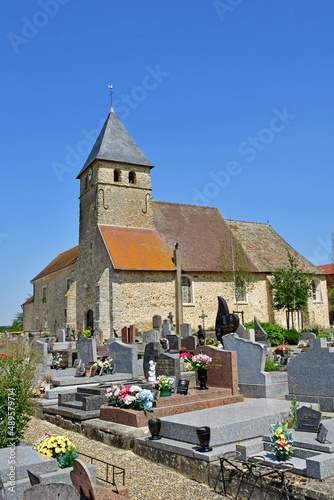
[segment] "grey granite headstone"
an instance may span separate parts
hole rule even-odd
[[[48,344],[45,342],[38,340],[37,339],[36,344],[37,348],[41,354],[41,363],[42,363],[44,367],[50,367],[52,363],[52,355],[48,353]]]
[[[153,329],[157,329],[160,330],[162,321],[162,317],[159,315],[154,315],[153,318]]]
[[[170,335],[172,331],[171,324],[168,320],[164,320],[162,326],[162,334],[161,332],[162,337],[167,337],[167,335]]]
[[[240,323],[236,331],[237,335],[241,338],[246,339],[244,340],[249,340],[253,342],[255,341],[255,331],[252,329],[245,329],[245,327]]]
[[[63,329],[59,329],[59,331],[58,329],[56,333],[57,341],[58,342],[64,342],[66,341],[66,337],[65,330]]]
[[[296,414],[297,412],[297,426],[296,431],[311,432],[317,433],[318,431],[321,417],[322,413],[311,408],[305,406],[301,406],[303,407],[298,408]]]
[[[143,368],[145,379],[148,379],[149,373],[149,363],[152,359],[155,363],[159,355],[164,353],[164,351],[161,345],[160,341],[157,342],[152,342],[148,343],[145,347],[143,363]]]
[[[96,340],[93,338],[87,338],[82,334],[79,338],[77,342],[77,355],[78,359],[81,359],[84,364],[93,363],[97,362],[97,349]]]
[[[255,341],[258,342],[267,342],[267,334],[262,327],[256,317],[254,317],[255,335]]]
[[[157,330],[148,330],[150,331],[143,332],[143,344],[147,344],[151,342],[155,342],[159,341],[160,337],[160,332]]]
[[[330,332],[327,339],[329,341],[333,341],[334,339],[334,333],[332,332]]]
[[[116,373],[131,373],[133,378],[137,378],[139,374],[138,371],[138,348],[137,344],[126,344],[121,341],[117,339],[115,342],[109,343],[109,357],[111,357],[116,366]]]
[[[312,340],[316,338],[316,335],[312,332],[302,332],[299,334],[298,341],[307,341]]]
[[[158,356],[156,360],[156,376],[163,375],[176,377],[178,380],[180,377],[180,360],[167,353],[163,353]]]
[[[181,340],[180,336],[175,334],[170,334],[172,335],[167,335],[166,337],[169,343],[169,348],[170,352],[177,352],[180,350],[181,344]]]
[[[180,333],[182,338],[185,338],[191,335],[191,324],[185,323],[184,323],[180,325]]]

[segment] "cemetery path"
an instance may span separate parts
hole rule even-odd
[[[131,500],[222,500],[226,497],[215,492],[205,485],[186,478],[185,476],[154,462],[149,461],[136,455],[131,451],[118,449],[102,443],[91,440],[77,433],[65,430],[55,425],[43,420],[43,421],[33,417],[25,433],[24,443],[31,445],[46,432],[53,434],[58,434],[65,435],[70,438],[81,452],[115,465],[125,469],[126,484],[129,488]]]

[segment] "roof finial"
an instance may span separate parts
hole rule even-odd
[[[109,90],[110,88],[111,103],[111,109],[112,113],[114,111],[113,109],[112,102],[113,86],[113,85],[112,84],[108,85]]]

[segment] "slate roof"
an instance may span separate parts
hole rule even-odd
[[[320,270],[295,250],[268,224],[230,220],[225,220],[243,247],[249,257],[260,272],[271,272],[275,269],[284,265],[287,260],[287,255],[286,250],[296,257],[300,268],[307,273],[323,274]]]
[[[210,272],[217,272],[221,271],[222,265],[219,259],[221,246],[220,241],[225,241],[224,247],[228,252],[228,257],[226,260],[226,267],[232,270],[231,253],[230,249],[232,240],[236,244],[234,237],[220,211],[216,208],[193,205],[189,205],[166,202],[159,202],[153,201],[154,224],[156,228],[164,237],[168,245],[171,253],[173,251],[175,242],[179,243],[179,250],[182,266],[182,271],[187,272],[205,271]],[[256,267],[252,262],[248,261],[250,267],[254,273],[258,271]]]
[[[32,282],[51,273],[59,270],[73,263],[77,260],[79,252],[79,246],[76,246],[60,254],[47,266],[34,278],[31,280]]]
[[[317,266],[320,270],[322,270],[324,274],[328,275],[330,274],[334,274],[334,264],[329,264],[325,265],[321,265]]]
[[[175,267],[172,260],[173,255],[170,251],[162,235],[157,231],[146,229],[131,228],[116,226],[100,225],[100,230],[115,269],[122,270],[161,271],[174,271]]]
[[[86,161],[77,178],[80,178],[81,174],[87,169],[92,162],[98,159],[131,164],[147,166],[153,168],[154,165],[150,162],[139,147],[132,138],[118,118],[115,113],[111,110],[103,127]]]

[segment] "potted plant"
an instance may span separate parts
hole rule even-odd
[[[104,370],[105,374],[111,374],[114,372],[115,368],[115,364],[111,362],[114,360],[108,356],[105,361],[103,363]]]
[[[77,450],[76,452],[76,447],[70,439],[62,435],[52,435],[48,433],[44,433],[46,434],[41,438],[34,444],[33,449],[50,457],[56,458],[60,468],[73,467],[73,461],[79,456]]]
[[[200,352],[199,354],[193,356],[189,353],[183,353],[179,355],[180,358],[184,358],[186,371],[197,371],[197,374],[200,385],[199,390],[207,390],[206,384],[207,380],[207,370],[209,365],[212,361],[211,357]]]
[[[275,424],[271,425],[273,431],[273,435],[271,437],[271,446],[273,449],[276,456],[279,461],[284,461],[288,460],[289,456],[293,453],[294,449],[292,446],[293,440],[292,432],[288,433],[288,427],[287,429],[288,423],[281,424],[278,419]]]
[[[58,369],[60,366],[63,360],[62,361],[62,356],[59,353],[52,355],[51,368],[52,369]]]
[[[92,329],[89,325],[89,327],[86,328],[88,329],[85,329],[83,333],[86,336],[84,337],[91,338],[92,338],[93,334]]]
[[[171,386],[173,382],[173,379],[164,375],[160,375],[152,385],[154,388],[159,390],[160,392],[160,396],[162,397],[171,395]]]

